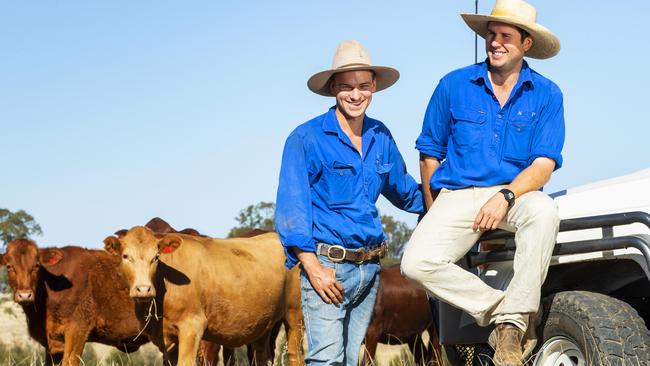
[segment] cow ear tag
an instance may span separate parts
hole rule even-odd
[[[170,245],[167,245],[162,247],[161,252],[166,254],[171,253],[173,249]]]

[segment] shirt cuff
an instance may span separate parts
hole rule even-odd
[[[561,168],[563,161],[563,159],[560,153],[556,152],[546,151],[541,150],[536,152],[532,152],[532,153],[528,160],[528,165],[530,166],[534,160],[540,157],[545,157],[551,159],[555,161],[555,165],[554,170],[557,170]]]
[[[299,263],[299,259],[293,250],[293,248],[297,248],[305,252],[310,252],[315,253],[316,251],[315,243],[313,239],[309,238],[306,243],[296,245],[290,244],[284,245],[283,243],[286,258],[285,263],[285,268],[290,269]]]

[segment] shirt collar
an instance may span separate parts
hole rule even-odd
[[[332,106],[325,115],[323,120],[322,127],[325,133],[331,133],[335,133],[333,134],[344,133],[340,127],[339,122],[336,116],[336,106]],[[371,119],[365,114],[362,135],[370,130],[374,135],[374,132],[378,126],[378,123],[373,123]]]
[[[470,77],[470,80],[476,82],[482,81],[484,84],[488,78],[488,58],[485,61],[475,65],[476,67],[474,71]],[[532,87],[533,83],[531,70],[526,60],[523,60],[522,68],[520,72],[517,84],[518,85],[525,83],[529,84]]]

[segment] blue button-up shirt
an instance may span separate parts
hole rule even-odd
[[[506,104],[502,107],[494,94],[488,75],[488,63],[484,62],[454,71],[442,78],[430,101],[425,115],[422,132],[415,145],[421,153],[436,158],[442,162],[431,178],[430,185],[435,190],[442,188],[457,189],[475,186],[491,186],[509,183],[538,157],[545,157],[555,160],[557,170],[562,164],[561,152],[565,134],[562,93],[556,85],[530,68],[524,60],[518,80]]]
[[[285,143],[277,195],[275,219],[276,227],[287,256],[286,266],[291,269],[298,261],[291,248],[296,247],[307,252],[315,252],[317,242],[341,245],[348,249],[369,248],[377,246],[385,239],[378,211],[375,204],[381,193],[397,207],[417,214],[424,211],[423,198],[419,184],[407,173],[406,166],[388,129],[383,123],[366,116],[363,123],[361,155],[341,128],[332,107],[328,112],[301,125],[292,132]]]

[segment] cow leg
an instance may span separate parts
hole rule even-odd
[[[201,366],[217,366],[219,358],[219,353],[221,346],[215,343],[207,341],[201,341],[200,346],[199,353],[197,357],[197,363]]]
[[[443,364],[442,354],[441,347],[437,331],[436,326],[433,321],[430,326],[426,329],[429,335],[430,359],[426,360],[428,364],[434,364],[441,365]]]
[[[178,366],[195,366],[196,357],[198,350],[205,328],[205,321],[191,319],[187,319],[178,325]]]
[[[82,353],[90,330],[88,329],[79,328],[69,325],[66,330],[64,336],[64,345],[63,366],[78,366],[80,363]]]
[[[304,359],[303,350],[303,318],[301,309],[289,309],[285,315],[283,322],[284,323],[287,340],[287,349],[289,366],[298,366],[302,364]],[[275,338],[273,344],[275,347]]]
[[[381,331],[380,323],[374,319],[373,320],[368,327],[365,339],[365,349],[363,359],[361,365],[369,366],[370,365],[374,365],[374,358]]]
[[[269,359],[269,339],[272,331],[269,331],[249,345],[248,352],[249,360],[251,366],[265,366],[269,364],[269,361],[272,363],[272,360]]]
[[[45,349],[45,366],[51,366],[60,365],[63,358],[63,353],[51,353],[49,349]]]
[[[414,358],[414,364],[419,365],[427,365],[426,361],[425,363],[426,346],[422,338],[422,333],[409,339],[408,344],[412,354]]]
[[[223,362],[224,366],[234,366],[235,364],[235,353],[233,348],[223,346]]]

